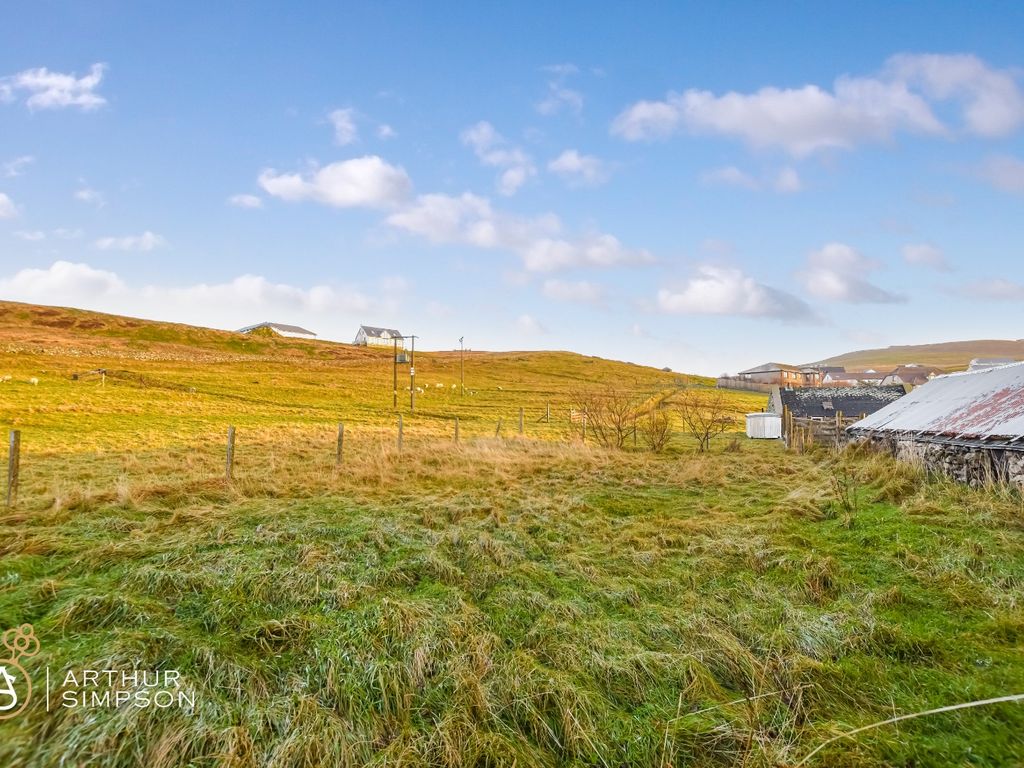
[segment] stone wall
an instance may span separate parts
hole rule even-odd
[[[956,481],[976,487],[992,482],[1005,482],[1024,488],[1024,452],[1004,450],[997,448],[968,447],[918,441],[911,438],[877,437],[868,437],[866,442],[886,451],[899,460],[919,465],[931,472],[948,476]]]

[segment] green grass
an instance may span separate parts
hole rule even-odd
[[[0,628],[32,621],[43,647],[29,668],[179,668],[198,697],[196,710],[45,711],[37,701],[23,717],[0,723],[0,765],[179,766],[545,766],[790,766],[830,736],[889,716],[1024,691],[1024,505],[1016,491],[955,487],[873,454],[787,453],[776,444],[741,440],[739,452],[724,452],[727,436],[703,456],[678,432],[663,455],[607,450],[574,439],[564,419],[565,399],[581,377],[596,386],[633,376],[636,392],[655,396],[675,385],[675,375],[562,353],[477,354],[471,370],[476,400],[440,395],[411,420],[403,453],[396,452],[390,410],[377,405],[379,360],[352,349],[299,342],[311,355],[275,341],[240,362],[187,359],[224,354],[221,336],[163,336],[159,350],[126,331],[97,342],[106,329],[47,329],[23,318],[9,324],[12,348],[0,361],[17,379],[37,374],[41,383],[0,383],[4,422],[23,429],[25,481],[19,507],[0,517]],[[831,744],[813,760],[816,766],[1005,766],[1024,755],[1024,707],[1007,704],[908,721]],[[501,414],[510,428],[520,405],[536,414],[550,398],[560,419],[496,441],[492,425]],[[73,383],[64,372],[99,367],[97,360],[115,360],[135,377]],[[235,482],[223,482],[222,426],[239,424]],[[351,424],[342,471],[333,467],[334,422],[343,415]],[[454,446],[444,416],[461,413],[464,441]],[[835,476],[849,477],[854,498],[848,505],[833,491]],[[439,355],[423,370],[450,377],[450,356]],[[162,359],[118,357],[129,341]],[[743,396],[736,412],[759,408],[760,397]]]

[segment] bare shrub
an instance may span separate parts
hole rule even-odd
[[[686,431],[696,439],[701,452],[707,451],[713,438],[729,430],[735,423],[731,413],[731,409],[728,399],[721,390],[703,390],[696,388],[689,388],[681,391],[674,400]]]
[[[670,434],[670,419],[667,411],[659,408],[653,408],[637,420],[636,428],[639,436],[645,446],[651,451],[657,453],[663,451],[667,444]]]

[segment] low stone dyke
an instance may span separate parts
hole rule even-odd
[[[993,483],[1008,483],[1024,489],[1024,451],[1007,449],[996,446],[970,446],[928,441],[906,437],[870,435],[858,438],[879,449],[887,452],[899,460],[923,466],[927,471],[946,476],[958,482],[977,487]]]

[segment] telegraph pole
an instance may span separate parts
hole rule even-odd
[[[411,339],[410,364],[410,412],[414,412],[415,404],[415,340],[417,336],[413,335],[408,337],[403,337]]]
[[[397,410],[397,363],[398,365],[397,356],[397,346],[398,336],[393,339],[394,348],[393,363],[393,408]]]
[[[460,374],[461,396],[465,396],[464,373],[464,337],[460,337]]]

